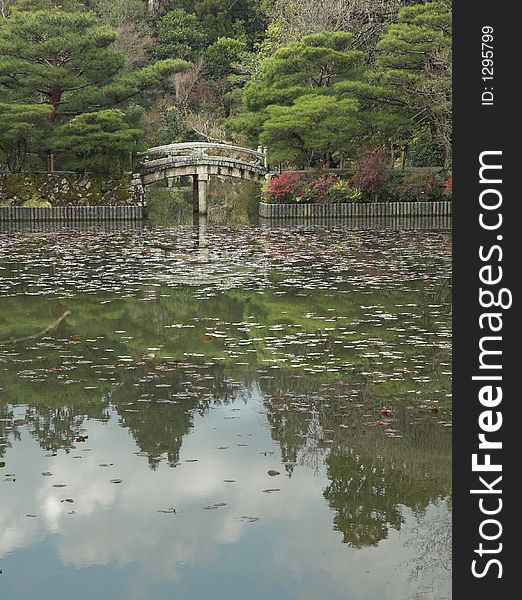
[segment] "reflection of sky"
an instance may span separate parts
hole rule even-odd
[[[184,438],[179,465],[173,469],[162,462],[156,472],[149,469],[146,457],[139,456],[131,435],[113,420],[108,424],[88,421],[88,441],[69,454],[47,457],[25,431],[7,455],[5,472],[16,474],[16,483],[1,482],[0,545],[0,596],[5,600],[61,598],[116,600],[161,600],[165,599],[212,600],[315,600],[319,598],[365,600],[409,600],[424,582],[408,583],[408,564],[412,551],[406,544],[416,522],[410,513],[405,513],[406,523],[400,534],[392,529],[378,547],[355,550],[341,544],[341,535],[331,529],[333,515],[321,493],[327,482],[323,474],[298,466],[290,480],[285,476],[277,446],[271,439],[259,401],[252,400],[245,405],[241,402],[211,410],[205,417],[194,416],[194,429]],[[425,599],[449,598],[449,590],[438,590],[438,595],[420,595]],[[206,511],[202,507],[223,502],[226,506]],[[266,475],[269,468],[283,472],[278,478]],[[243,516],[260,517],[256,522],[244,522]],[[175,506],[176,515],[158,512]],[[264,493],[266,488],[280,488],[280,492]],[[124,480],[118,485],[109,482],[115,478]],[[115,463],[108,467],[99,467],[100,463]],[[58,489],[52,484],[67,484]],[[73,503],[61,501],[71,497]],[[51,477],[41,475],[49,470]]]

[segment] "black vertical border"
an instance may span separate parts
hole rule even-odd
[[[453,405],[454,409],[453,450],[453,600],[500,600],[522,597],[520,583],[514,579],[522,570],[519,560],[522,555],[515,542],[521,531],[522,503],[516,490],[522,471],[522,452],[518,440],[522,440],[522,416],[521,387],[516,380],[517,371],[522,375],[520,335],[522,328],[517,294],[513,288],[522,278],[522,223],[518,218],[522,196],[519,180],[522,173],[522,146],[518,142],[522,109],[519,89],[522,78],[521,58],[522,22],[514,13],[517,4],[505,1],[453,0],[453,197],[454,201],[453,232]],[[498,234],[502,235],[502,263],[503,279],[500,287],[508,287],[513,293],[513,306],[503,312],[502,349],[503,400],[501,406],[503,425],[497,439],[502,439],[503,449],[493,455],[502,462],[502,512],[496,516],[503,526],[503,532],[498,541],[502,543],[502,551],[489,557],[501,560],[503,573],[499,580],[497,567],[491,568],[485,577],[477,578],[471,572],[472,559],[479,558],[474,551],[481,541],[479,531],[480,522],[489,517],[481,513],[478,505],[479,497],[469,492],[477,486],[479,473],[472,473],[471,456],[478,451],[479,415],[483,409],[477,399],[481,384],[471,379],[478,374],[479,340],[484,333],[479,328],[480,307],[479,302],[479,268],[485,264],[479,259],[479,247],[494,244]],[[502,150],[502,184],[497,186],[503,197],[501,230],[485,232],[479,225],[479,194],[485,188],[479,184],[479,154],[491,150]],[[494,28],[494,79],[492,83],[482,81],[482,29],[486,25]],[[481,106],[481,97],[485,87],[494,87],[494,106]],[[485,566],[485,554],[480,565]]]

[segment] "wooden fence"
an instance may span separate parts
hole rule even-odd
[[[309,217],[320,218],[357,218],[362,217],[366,218],[399,217],[432,217],[437,216],[450,217],[452,213],[452,201],[426,202],[419,202],[357,203],[290,204],[277,204],[259,203],[259,216],[266,218],[305,218]]]
[[[69,222],[94,221],[132,221],[141,220],[145,217],[143,207],[138,205],[117,205],[113,206],[71,206],[39,207],[0,207],[0,223],[4,222],[25,222],[42,223],[54,221]]]

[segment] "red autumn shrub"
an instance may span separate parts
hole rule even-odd
[[[357,164],[356,170],[349,183],[352,187],[357,188],[376,199],[384,186],[390,178],[390,169],[387,162],[385,153],[382,150],[368,151]]]
[[[317,203],[324,203],[329,201],[329,191],[331,187],[339,181],[339,177],[336,175],[328,173],[312,178],[309,185],[309,189],[310,201]]]
[[[302,178],[300,174],[295,172],[285,172],[268,180],[266,187],[266,192],[273,201],[279,203],[292,202],[295,196],[299,194],[303,186]]]

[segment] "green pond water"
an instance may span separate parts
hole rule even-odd
[[[451,492],[451,241],[448,231],[350,229],[342,225],[275,227],[200,224],[196,225],[11,229],[0,234],[0,597],[4,600],[92,600],[438,600],[450,598]]]

